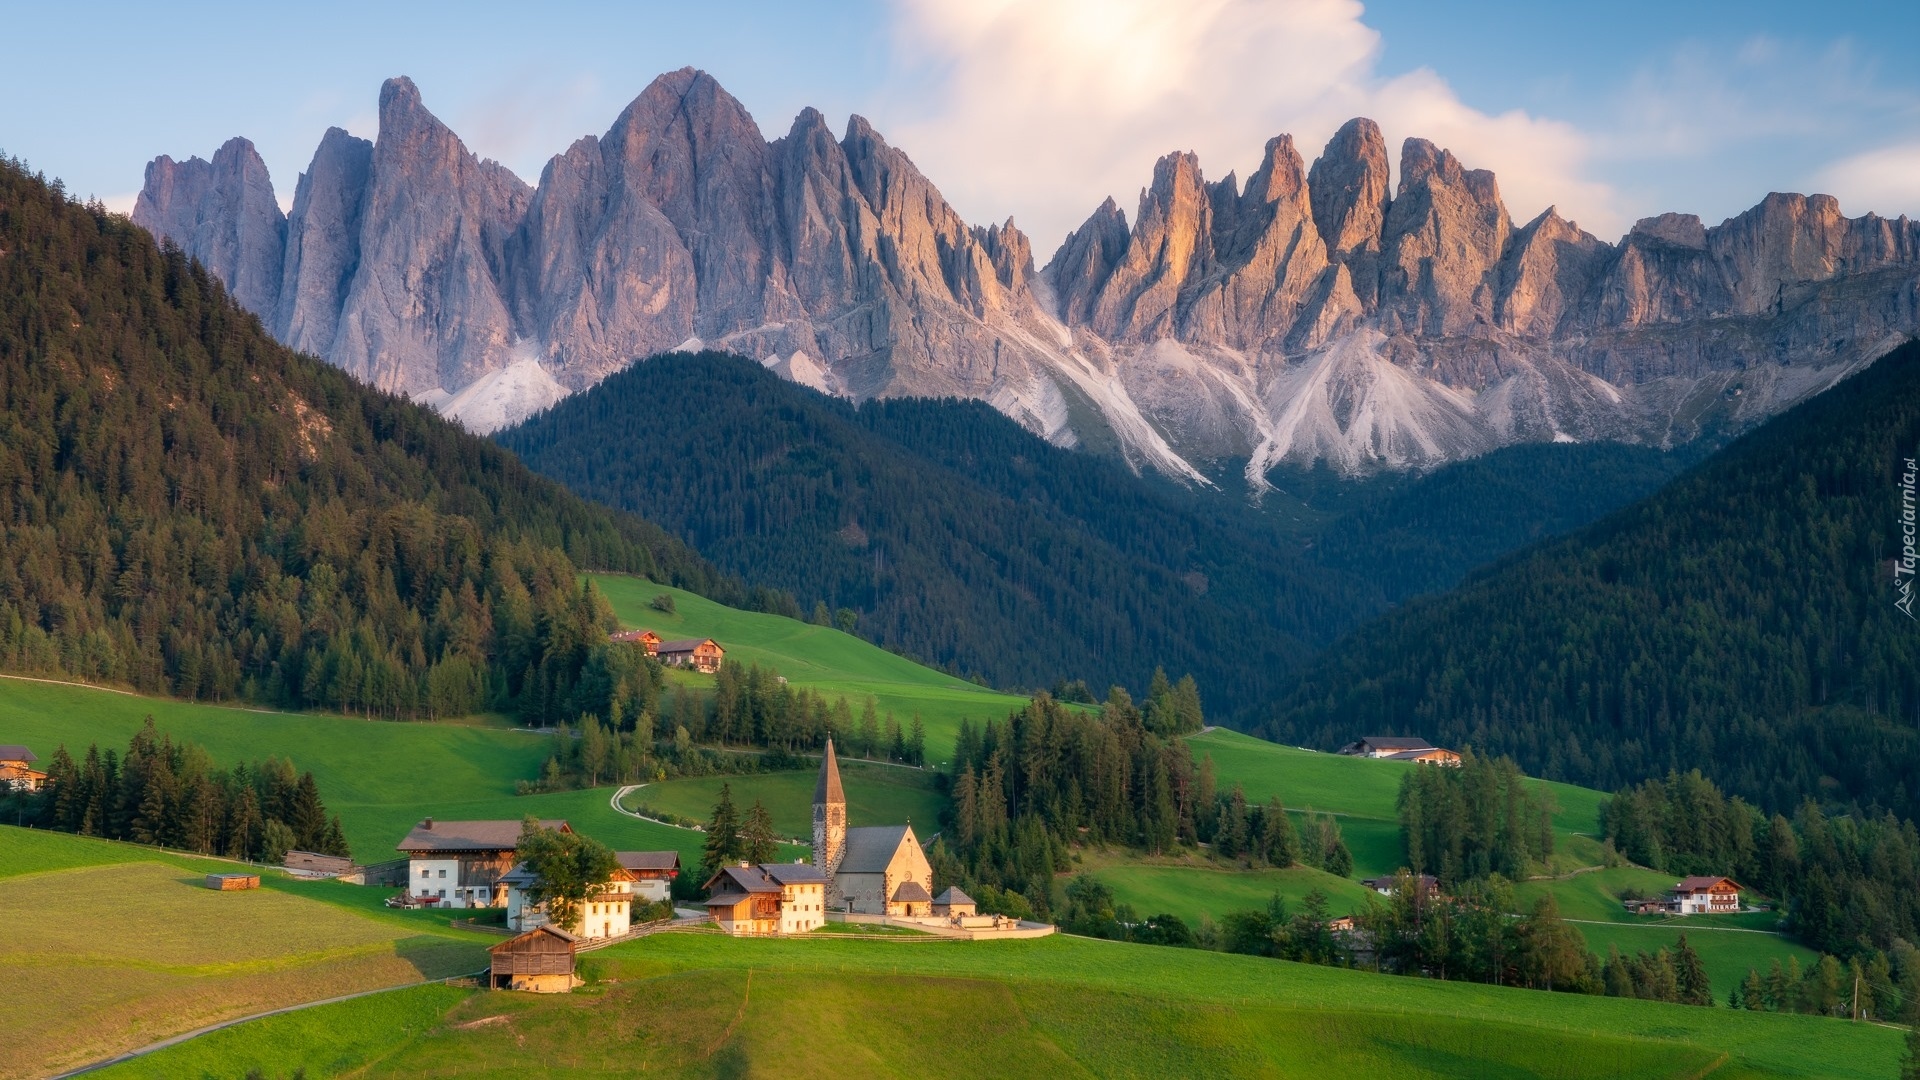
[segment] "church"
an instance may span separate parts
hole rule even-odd
[[[924,917],[933,915],[932,876],[930,864],[910,824],[849,828],[846,823],[846,804],[832,739],[828,740],[813,799],[813,850],[815,862],[828,877],[827,906],[830,910],[861,914]]]

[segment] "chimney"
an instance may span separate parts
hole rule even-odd
[[[423,830],[430,831],[434,828],[434,823],[432,817],[427,817],[422,824]]]

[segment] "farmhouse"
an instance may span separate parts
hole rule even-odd
[[[1391,896],[1395,894],[1397,882],[1396,876],[1389,875],[1362,880],[1362,884],[1383,896]],[[1438,880],[1434,875],[1422,874],[1410,878],[1416,882],[1421,898],[1431,899],[1438,896],[1440,892]]]
[[[910,824],[847,828],[846,805],[833,744],[829,738],[814,796],[814,858],[829,878],[828,903],[835,909],[852,913],[905,916],[929,916],[933,914],[932,869]]]
[[[1668,904],[1670,910],[1682,915],[1721,912],[1739,912],[1743,886],[1724,876],[1689,876],[1676,883],[1670,891]]]
[[[1435,747],[1420,737],[1368,736],[1340,748],[1339,754],[1389,760],[1412,761],[1423,764],[1457,767],[1460,763],[1460,755],[1453,751]]]
[[[575,926],[566,928],[585,941],[621,937],[632,931],[632,905],[666,899],[671,879],[679,872],[678,852],[617,852],[616,859],[620,865],[602,888],[582,901]],[[530,930],[549,924],[546,903],[535,900],[531,892],[540,879],[521,863],[499,880],[506,888],[507,926],[514,930]]]
[[[517,865],[516,850],[522,830],[522,822],[505,820],[438,822],[428,817],[413,829],[397,848],[408,857],[407,889],[411,896],[452,908],[503,906],[507,901],[507,887],[502,879]],[[573,831],[565,820],[541,821],[543,827],[569,833]]]
[[[711,638],[698,639],[684,639],[659,642],[654,652],[661,662],[669,666],[690,667],[699,672],[709,674],[717,672],[724,656],[724,650]]]
[[[549,993],[570,991],[579,981],[575,974],[577,937],[552,926],[542,926],[490,947],[490,988]]]
[[[647,656],[655,656],[662,639],[656,632],[644,629],[619,631],[609,635],[609,641],[639,644]]]
[[[0,745],[0,790],[33,792],[39,790],[45,785],[47,774],[31,767],[38,759],[27,747],[20,745]]]
[[[799,862],[790,864],[746,864],[722,868],[704,884],[710,895],[705,907],[721,929],[736,936],[748,936],[805,933],[825,924],[827,876],[820,868]]]

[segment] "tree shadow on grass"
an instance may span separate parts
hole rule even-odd
[[[425,980],[435,980],[474,973],[488,967],[488,954],[484,945],[460,941],[434,935],[414,935],[394,941],[395,955],[410,964]]]

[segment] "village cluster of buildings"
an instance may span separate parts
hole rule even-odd
[[[1454,751],[1433,746],[1424,739],[1419,737],[1369,736],[1348,744],[1339,750],[1339,754],[1383,760],[1409,761],[1421,764],[1457,768],[1461,762],[1460,755]]]
[[[829,741],[818,776],[813,804],[815,862],[740,864],[718,868],[703,884],[709,924],[735,937],[804,934],[835,918],[918,926],[930,932],[969,937],[1019,937],[1049,933],[1051,928],[978,912],[975,902],[957,887],[933,895],[931,865],[911,824],[848,827],[846,801],[833,744]],[[574,986],[573,961],[581,945],[632,934],[634,906],[668,899],[681,867],[677,851],[616,852],[618,870],[582,906],[572,926],[553,925],[544,903],[536,899],[538,879],[517,854],[524,825],[516,821],[439,821],[429,818],[419,823],[397,847],[406,858],[405,891],[396,904],[456,909],[505,908],[507,928],[517,936],[492,948],[491,986],[556,992]],[[571,833],[566,820],[541,821],[541,827]]]
[[[646,629],[617,631],[608,636],[611,641],[635,644],[642,648],[646,655],[657,659],[664,665],[690,668],[703,674],[713,674],[719,670],[726,651],[712,638],[696,638],[665,640],[656,632]]]

